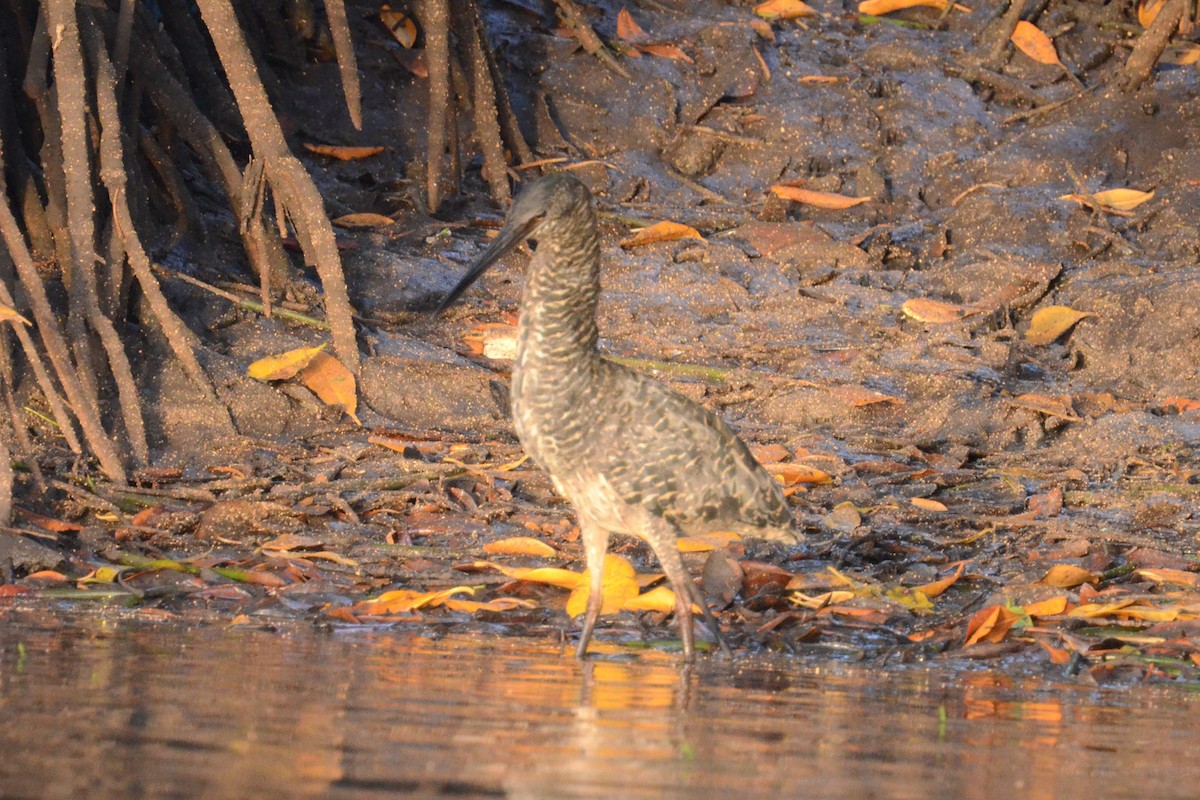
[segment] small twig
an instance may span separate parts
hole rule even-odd
[[[256,301],[239,297],[196,278],[170,269],[159,264],[153,264],[154,270],[167,277],[179,279],[227,300],[244,309],[265,315],[266,310],[262,304]],[[326,331],[330,331],[330,326],[325,321],[288,309],[280,307],[272,307],[272,316],[288,319]]]

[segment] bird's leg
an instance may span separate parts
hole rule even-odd
[[[589,575],[589,592],[584,621],[575,657],[582,660],[585,656],[588,646],[603,605],[603,586],[604,564],[607,551],[609,533],[581,515],[579,521]]]
[[[723,654],[732,658],[732,652],[721,634],[719,624],[711,610],[703,593],[695,582],[689,579],[686,584],[690,592],[690,598],[701,610],[707,624]]]
[[[685,661],[694,660],[694,633],[692,624],[693,616],[691,608],[693,600],[701,607],[707,624],[724,652],[729,653],[728,647],[724,642],[715,618],[684,567],[677,543],[679,532],[675,526],[663,519],[655,517],[648,522],[643,536],[655,552],[664,571],[677,596],[677,614],[684,646]]]

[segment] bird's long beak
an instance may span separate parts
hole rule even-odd
[[[457,300],[490,266],[527,239],[542,220],[542,216],[537,216],[518,224],[508,222],[501,230],[498,235],[470,267],[458,284],[448,293],[435,310],[434,315],[438,315]]]

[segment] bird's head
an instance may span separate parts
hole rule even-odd
[[[578,179],[568,174],[555,174],[538,179],[527,186],[515,199],[506,217],[504,225],[496,237],[472,264],[465,275],[440,303],[435,313],[440,313],[458,299],[473,282],[489,267],[517,246],[528,239],[537,239],[552,233],[555,226],[588,209],[592,198],[590,190]]]

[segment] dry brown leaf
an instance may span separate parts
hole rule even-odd
[[[1042,64],[1063,66],[1058,56],[1052,39],[1033,24],[1021,19],[1010,37],[1013,44],[1030,58]]]
[[[1038,643],[1047,653],[1052,663],[1059,665],[1063,665],[1069,663],[1071,656],[1071,652],[1066,649],[1054,647],[1039,638]]]
[[[973,615],[968,625],[967,636],[965,646],[970,646],[982,642],[998,643],[1003,640],[1007,633],[1021,617],[1002,606],[994,605],[983,609]]]
[[[638,49],[647,54],[656,57],[684,61],[688,63],[694,63],[693,59],[677,46],[669,44],[663,44],[644,44],[638,45]]]
[[[1083,194],[1073,193],[1060,196],[1060,200],[1068,200],[1082,204],[1090,202],[1095,204],[1106,210],[1129,211],[1152,199],[1156,195],[1154,191],[1147,192],[1125,188],[1117,188],[1102,191],[1091,194]]]
[[[883,403],[893,403],[899,405],[903,405],[905,401],[901,398],[858,386],[845,385],[829,388],[830,393],[852,406],[857,407],[863,407]]]
[[[853,197],[832,193],[810,190],[792,186],[778,184],[771,187],[771,192],[782,199],[809,205],[828,210],[844,210],[872,200],[872,197]]]
[[[1056,616],[1065,613],[1069,604],[1068,598],[1064,596],[1058,596],[1041,601],[1028,604],[1022,606],[1022,610],[1031,617],[1035,617]]]
[[[1095,574],[1079,566],[1067,564],[1058,564],[1051,567],[1040,580],[1041,583],[1058,588],[1073,588],[1082,584],[1095,582],[1099,579]]]
[[[483,547],[484,552],[490,555],[526,555],[546,557],[554,557],[558,552],[552,547],[541,540],[533,537],[509,537],[504,539],[486,543]]]
[[[1053,396],[1034,394],[1024,394],[1012,399],[1013,406],[1032,410],[1050,416],[1057,417],[1071,421],[1078,421],[1082,419],[1075,413],[1070,395]]]
[[[631,237],[624,240],[620,243],[621,247],[628,248],[683,239],[696,239],[700,241],[705,240],[697,230],[684,224],[668,221],[662,221],[639,230]]]
[[[392,34],[395,39],[406,49],[414,46],[417,36],[417,28],[411,19],[406,13],[392,9],[389,5],[385,4],[380,7],[380,19]]]
[[[323,344],[316,347],[300,348],[283,353],[279,355],[267,357],[253,362],[247,369],[247,375],[255,380],[266,381],[285,380],[294,376],[310,363],[327,345]]]
[[[0,322],[8,321],[15,322],[19,322],[27,326],[31,325],[29,320],[8,305],[0,303]]]
[[[964,571],[967,562],[959,563],[957,570],[952,574],[946,577],[930,583],[914,587],[913,591],[922,593],[928,598],[934,598],[945,592],[949,588],[960,578]]]
[[[1028,510],[1033,513],[1036,518],[1044,518],[1057,516],[1061,512],[1063,505],[1063,493],[1061,488],[1055,487],[1044,493],[1032,496],[1028,499]]]
[[[327,405],[333,407],[339,407],[357,423],[362,425],[356,414],[357,404],[356,384],[353,374],[336,358],[324,352],[318,352],[307,365],[299,373],[298,378]]]
[[[862,521],[861,514],[853,503],[848,501],[837,504],[833,510],[822,518],[822,523],[832,529],[848,533],[852,532],[860,526]]]
[[[799,0],[768,0],[754,7],[755,14],[764,19],[772,21],[783,19],[792,19],[809,16],[817,16],[816,10]]]
[[[622,8],[618,13],[616,33],[618,38],[622,39],[628,42],[635,42],[647,36],[646,31],[640,27],[626,8]]]
[[[1200,574],[1177,569],[1163,568],[1155,569],[1140,569],[1135,571],[1136,576],[1158,583],[1171,583],[1186,586],[1197,586],[1200,582]]]
[[[1050,344],[1072,328],[1083,319],[1094,315],[1088,312],[1081,312],[1066,306],[1056,305],[1041,309],[1033,315],[1029,327],[1025,333],[1025,340],[1031,344],[1040,346]]]
[[[966,317],[980,313],[979,309],[926,298],[913,298],[906,301],[901,308],[902,312],[907,316],[921,322],[939,324],[955,322],[959,321]]]
[[[909,499],[912,505],[923,510],[934,512],[944,512],[948,510],[944,504],[938,501],[927,498],[919,497],[914,497]]]
[[[394,224],[394,220],[387,216],[370,212],[357,212],[336,217],[331,220],[333,225],[348,229],[356,229],[385,227]]]
[[[341,146],[304,143],[304,147],[311,152],[319,155],[333,158],[344,161],[357,160],[380,154],[385,148],[381,146]]]
[[[950,0],[865,0],[859,3],[858,12],[865,15],[880,16],[896,11],[917,7],[928,7],[944,11],[950,4]],[[965,13],[972,13],[968,7],[955,3],[952,8]]]

